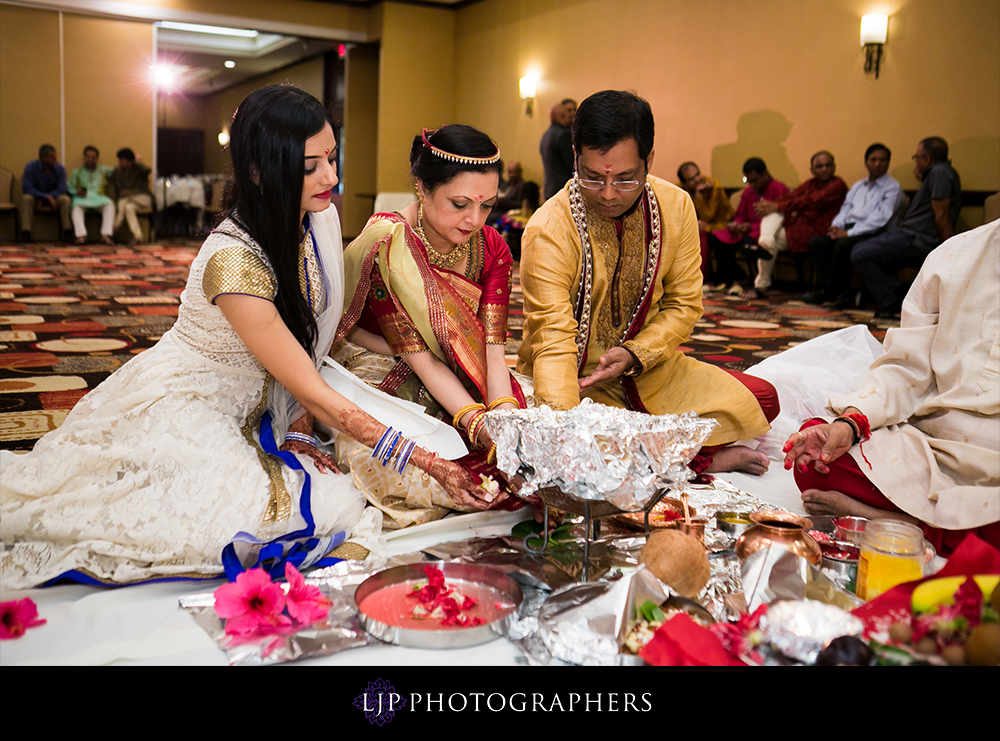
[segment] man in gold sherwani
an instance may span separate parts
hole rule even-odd
[[[693,466],[698,471],[716,472],[738,470],[763,475],[769,461],[764,454],[730,443],[762,435],[778,412],[777,394],[765,381],[704,364],[677,351],[702,314],[699,232],[692,199],[682,189],[648,174],[653,157],[653,116],[647,101],[627,91],[603,91],[582,102],[572,127],[577,175],[535,213],[525,228],[520,272],[524,296],[525,323],[517,370],[533,377],[535,402],[559,409],[573,408],[584,396],[602,404],[656,414],[694,412],[720,422]]]

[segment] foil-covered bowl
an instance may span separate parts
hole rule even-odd
[[[864,623],[852,614],[832,605],[812,600],[793,600],[772,603],[761,621],[761,628],[767,641],[784,656],[809,664],[814,664],[820,652],[836,638],[843,636],[862,636],[864,629]]]
[[[518,495],[526,498],[547,487],[554,488],[575,499],[607,502],[623,512],[641,510],[664,485],[685,483],[694,476],[687,466],[718,423],[691,413],[679,415],[653,415],[605,406],[586,399],[571,410],[554,410],[545,405],[516,410],[496,410],[487,414],[486,425],[497,446],[497,467],[509,477],[520,475],[525,482]]]

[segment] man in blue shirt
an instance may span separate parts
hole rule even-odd
[[[961,185],[958,173],[952,168],[948,156],[948,146],[943,138],[929,137],[920,142],[913,157],[914,172],[921,185],[900,224],[857,246],[851,256],[852,265],[862,278],[878,307],[875,313],[875,317],[891,317],[899,314],[905,287],[897,278],[898,270],[903,267],[920,267],[928,253],[954,234],[954,228],[961,206]]]
[[[61,231],[67,241],[73,240],[71,217],[71,199],[67,191],[67,179],[65,169],[58,162],[55,148],[49,144],[43,144],[39,150],[39,158],[25,165],[22,181],[22,197],[20,207],[21,241],[31,241],[31,229],[34,213],[43,210],[59,211]]]
[[[847,308],[853,304],[851,288],[851,252],[857,244],[873,237],[898,221],[900,207],[905,199],[900,183],[887,174],[892,152],[882,143],[871,144],[865,154],[865,165],[869,175],[853,185],[826,235],[814,237],[809,241],[809,253],[814,269],[814,290],[805,293],[802,300],[815,304],[835,301],[836,308]]]

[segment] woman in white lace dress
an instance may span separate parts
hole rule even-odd
[[[191,268],[176,323],[155,346],[130,361],[79,402],[60,428],[43,437],[27,456],[0,450],[0,539],[3,543],[0,583],[7,589],[35,586],[66,578],[94,583],[123,584],[162,578],[211,578],[259,565],[282,574],[284,559],[303,567],[325,563],[330,557],[365,558],[384,549],[380,511],[365,507],[365,497],[306,436],[287,432],[295,419],[306,411],[325,425],[375,448],[377,460],[400,470],[415,464],[460,499],[473,500],[483,495],[465,469],[395,435],[321,379],[317,368],[330,344],[343,310],[343,259],[339,220],[329,198],[336,183],[336,143],[328,113],[318,101],[292,86],[274,86],[253,92],[240,106],[232,123],[230,147],[234,173],[227,217],[205,242]]]

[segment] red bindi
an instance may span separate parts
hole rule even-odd
[[[610,174],[612,170],[612,166],[610,164],[606,164],[605,167],[605,172],[606,174]]]

